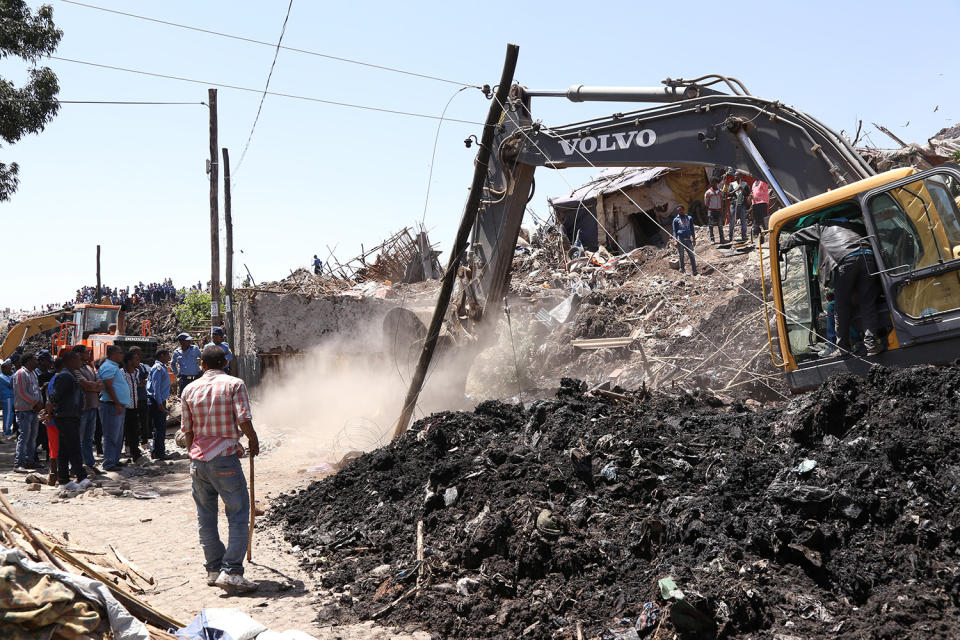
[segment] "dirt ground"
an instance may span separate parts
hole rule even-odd
[[[141,597],[154,607],[186,625],[205,607],[222,607],[239,609],[273,630],[299,629],[323,640],[424,640],[429,634],[407,634],[368,623],[335,627],[317,625],[314,602],[325,594],[305,571],[299,568],[297,558],[272,527],[257,525],[253,550],[253,562],[247,566],[246,576],[260,585],[257,592],[243,596],[229,596],[217,587],[207,587],[196,529],[196,514],[190,491],[189,462],[185,457],[155,466],[126,469],[103,480],[103,489],[127,487],[131,493],[155,498],[122,497],[95,490],[70,499],[58,500],[56,488],[43,485],[39,492],[29,491],[24,475],[11,473],[15,442],[0,442],[0,486],[8,490],[7,498],[21,517],[33,526],[67,539],[75,548],[109,553],[108,543],[157,580],[154,590]],[[259,429],[265,452],[256,459],[256,495],[259,506],[267,507],[270,497],[313,480],[305,468],[292,466],[284,450],[298,446],[297,440],[282,440],[268,429]],[[221,511],[221,538],[226,540],[226,521]],[[168,438],[168,453],[175,446]]]

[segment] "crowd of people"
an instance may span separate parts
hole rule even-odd
[[[167,300],[180,300],[182,297],[178,290],[173,284],[172,279],[168,278],[161,282],[145,284],[141,281],[133,287],[128,286],[124,288],[112,288],[101,284],[101,299],[103,303],[121,305],[130,302],[137,304],[143,302],[149,302],[157,304]],[[97,286],[84,286],[76,291],[74,303],[96,303],[97,293]]]
[[[168,400],[172,394],[171,371],[177,380],[176,389],[181,393],[200,377],[202,352],[187,333],[178,335],[180,346],[173,352],[163,348],[147,359],[139,346],[124,351],[117,345],[108,346],[105,357],[94,362],[92,350],[80,344],[54,358],[44,349],[37,353],[16,353],[0,365],[0,407],[3,411],[2,435],[6,440],[16,434],[15,472],[26,473],[43,468],[38,452],[45,451],[48,463],[48,483],[72,491],[87,487],[85,480],[89,476],[123,467],[124,447],[129,462],[136,464],[146,453],[139,447],[150,444],[149,455],[155,460],[164,460]],[[222,327],[214,327],[207,347],[215,345],[224,355],[226,372],[230,371],[233,358]],[[102,457],[100,469],[96,465],[94,450]]]
[[[165,445],[169,398],[178,390],[182,408],[180,433],[191,460],[192,495],[195,502],[207,584],[235,593],[254,591],[258,586],[244,577],[243,560],[248,546],[247,526],[251,505],[239,457],[247,453],[240,443],[241,434],[247,436],[250,456],[259,455],[259,441],[253,425],[245,382],[230,375],[233,358],[222,328],[213,326],[210,340],[201,351],[186,332],[178,336],[179,347],[172,353],[163,347],[145,362],[142,349],[108,345],[105,357],[94,363],[92,351],[82,344],[60,353],[55,360],[48,351],[18,354],[0,364],[0,407],[3,413],[3,443],[16,433],[15,473],[27,473],[41,468],[40,451],[47,451],[48,483],[67,493],[81,492],[92,485],[91,477],[137,462],[147,455],[140,447],[153,439],[149,454],[154,460],[166,459]],[[221,541],[218,530],[218,502],[223,501],[230,531],[226,545]],[[97,468],[94,450],[101,456],[101,468]],[[176,390],[171,383],[171,374],[176,375]]]
[[[761,180],[748,180],[746,175],[741,172],[729,171],[720,178],[713,178],[703,197],[703,203],[707,212],[707,225],[711,243],[723,244],[734,241],[736,227],[740,226],[740,242],[747,242],[747,213],[752,216],[751,240],[767,228],[769,209],[769,185]],[[686,260],[690,262],[692,274],[697,275],[696,257],[694,249],[696,242],[695,222],[682,204],[673,210],[672,235],[677,247],[681,274],[686,272]],[[728,223],[728,237],[724,237],[724,221]],[[717,232],[715,237],[714,226]]]

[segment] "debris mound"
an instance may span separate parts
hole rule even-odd
[[[959,637],[960,437],[955,418],[960,410],[960,366],[873,370],[867,379],[841,375],[783,408],[752,412],[736,402],[718,407],[716,397],[621,392],[592,397],[579,382],[565,379],[555,398],[524,407],[491,402],[480,404],[474,412],[443,412],[424,419],[390,445],[360,457],[337,474],[276,500],[269,515],[331,596],[318,604],[320,621],[375,619],[430,630],[442,637],[617,638],[657,637],[752,638],[790,637],[927,638]]]

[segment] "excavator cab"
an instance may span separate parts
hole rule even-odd
[[[785,368],[789,384],[795,392],[812,388],[837,371],[865,372],[873,363],[895,366],[945,362],[960,357],[960,167],[949,164],[919,173],[910,168],[890,171],[782,209],[771,218],[770,228],[771,277],[780,347],[780,360],[773,353],[775,365]],[[877,356],[867,356],[820,358],[826,346],[826,290],[817,271],[817,247],[783,248],[788,234],[832,217],[862,220],[875,258],[882,292],[878,315],[887,322],[888,351]],[[862,331],[858,316],[851,320],[855,330]]]

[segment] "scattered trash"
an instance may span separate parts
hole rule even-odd
[[[681,600],[685,597],[683,592],[679,588],[671,576],[668,576],[658,581],[658,585],[662,599],[667,600],[675,599],[676,600]]]
[[[552,516],[552,511],[548,509],[544,509],[538,514],[536,525],[538,531],[546,536],[555,537],[559,536],[562,532],[555,522]]]
[[[796,472],[802,474],[808,473],[816,468],[817,464],[816,460],[809,459],[805,459],[798,465],[793,469]]]
[[[476,580],[468,577],[464,577],[457,580],[456,587],[457,592],[461,595],[468,595],[479,589],[480,583]]]
[[[454,505],[458,501],[459,493],[456,487],[451,487],[445,490],[443,498],[444,500],[445,506],[449,507]]]

